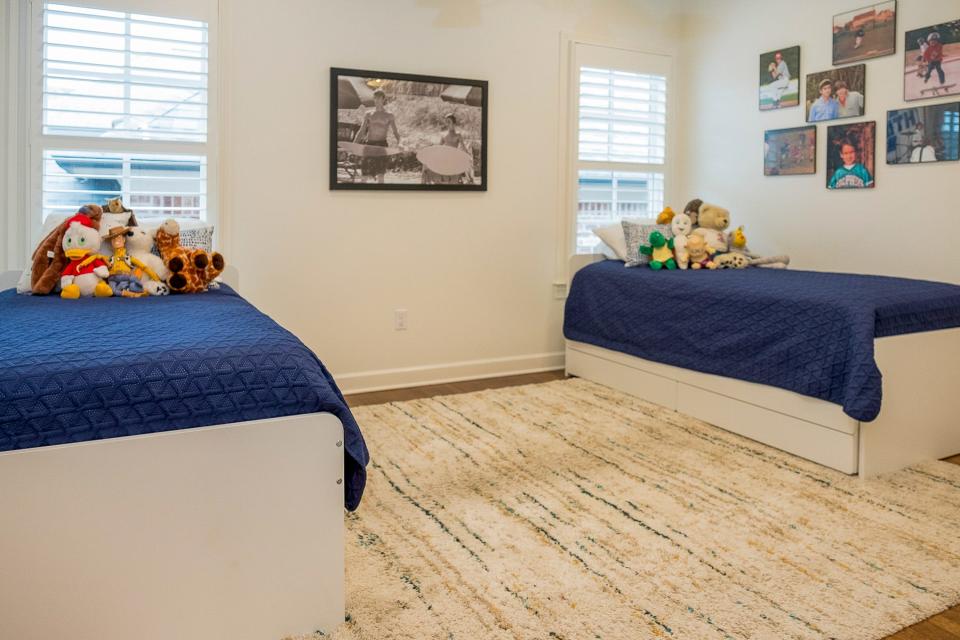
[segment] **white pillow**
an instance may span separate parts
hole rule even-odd
[[[18,294],[28,294],[32,293],[31,288],[32,266],[32,259],[33,253],[36,247],[32,247],[28,253],[26,263],[16,288]],[[41,241],[68,218],[75,214],[68,215],[49,215],[44,222],[39,238]]]
[[[609,259],[615,259],[623,261],[627,261],[627,249],[626,242],[622,225],[622,220],[618,222],[594,228],[592,232],[602,241],[605,248],[601,248],[601,252]],[[631,219],[623,219],[633,223],[635,221]]]

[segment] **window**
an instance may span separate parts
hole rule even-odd
[[[52,214],[69,214],[87,202],[101,203],[118,196],[143,219],[171,217],[204,220],[208,218],[208,189],[209,31],[207,22],[105,10],[46,2],[42,8],[42,47],[40,59],[40,104],[34,149],[38,149],[41,220]]]
[[[596,251],[598,240],[591,232],[593,228],[627,218],[652,219],[663,209],[667,176],[667,97],[669,58],[581,44],[576,44],[573,58],[575,67],[575,142],[573,175],[576,185],[575,250],[578,254]]]

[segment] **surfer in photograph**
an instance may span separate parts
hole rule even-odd
[[[457,129],[457,121],[455,113],[447,113],[444,117],[444,121],[446,129],[440,139],[440,145],[455,148],[473,157],[464,141],[463,137]],[[464,177],[469,183],[473,183],[474,179],[472,173],[472,169],[463,174],[449,175],[441,175],[433,171],[426,167],[423,168],[422,182],[426,184],[442,183],[453,184],[459,183],[461,177]]]
[[[386,100],[386,95],[380,88],[374,92],[374,99],[375,109],[366,113],[361,126],[354,141],[372,146],[388,147],[388,133],[392,131],[399,147],[401,138],[396,125],[395,116],[384,108]],[[383,183],[389,159],[388,155],[364,157],[361,162],[361,173],[365,178],[372,177],[379,183]]]

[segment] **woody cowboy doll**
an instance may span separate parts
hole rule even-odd
[[[103,256],[92,256],[86,260],[102,259],[108,264],[109,274],[106,281],[114,295],[125,297],[142,297],[147,295],[140,278],[144,272],[153,280],[159,280],[158,275],[140,260],[126,253],[126,239],[129,228],[121,226],[118,227],[111,227],[105,239],[110,242],[113,249],[113,255],[109,257]]]

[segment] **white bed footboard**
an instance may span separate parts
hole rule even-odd
[[[326,412],[274,419],[1,453],[0,459],[0,637],[21,640],[68,638],[79,640],[165,640],[199,638],[222,640],[269,640],[321,630],[331,631],[344,620],[343,492],[343,431],[339,419]]]

